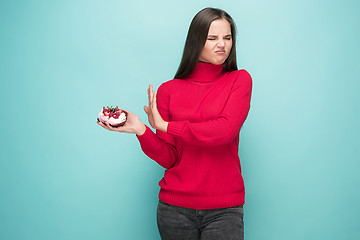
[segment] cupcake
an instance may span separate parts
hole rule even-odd
[[[123,110],[119,109],[117,105],[114,109],[112,106],[107,108],[103,107],[103,108],[98,115],[97,120],[100,122],[104,123],[108,122],[112,127],[116,127],[123,126],[125,123],[127,119],[127,113]]]

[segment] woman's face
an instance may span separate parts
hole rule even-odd
[[[224,19],[217,19],[212,22],[209,29],[207,39],[203,48],[200,54],[199,60],[205,62],[211,63],[216,65],[223,64],[228,57],[230,53],[232,46],[232,38],[230,25],[228,21]]]

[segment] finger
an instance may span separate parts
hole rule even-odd
[[[98,124],[102,126],[104,128],[110,131],[125,132],[129,131],[128,130],[127,126],[125,125],[127,125],[126,122],[123,126],[119,127],[113,127],[107,123],[98,122]]]
[[[149,87],[150,99],[151,104],[150,108],[154,107],[152,106],[153,100],[153,94],[154,96],[153,91],[153,87],[150,83]]]
[[[124,112],[125,112],[126,115],[132,114],[130,112],[124,109],[120,109]]]
[[[150,86],[149,84],[148,90],[148,94],[149,108],[151,108],[152,102],[152,95]]]
[[[104,124],[100,121],[96,122],[101,126],[104,127]]]
[[[156,113],[157,109],[156,98],[156,93],[155,91],[152,101],[152,110],[151,108],[152,113]]]
[[[149,86],[147,90],[148,96],[149,109],[150,107],[151,109],[151,99],[150,86]]]
[[[108,130],[114,131],[113,127],[111,126],[110,125],[107,121],[105,124]]]
[[[154,108],[157,108],[157,92],[154,93],[153,102]]]
[[[144,111],[148,114],[150,113],[148,112],[149,110],[150,109],[146,106],[144,106]]]
[[[109,125],[109,129],[112,131],[118,131],[123,128],[124,125],[125,127],[126,122],[123,126],[115,127],[111,127],[113,126]]]

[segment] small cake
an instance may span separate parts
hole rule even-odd
[[[107,106],[107,108],[103,107],[103,108],[100,112],[97,119],[100,122],[105,123],[107,122],[111,125],[109,126],[116,127],[123,126],[125,123],[127,119],[127,113],[124,111],[118,108],[118,106],[117,105],[114,109],[112,106],[110,107]]]

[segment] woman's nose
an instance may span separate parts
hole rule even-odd
[[[224,47],[225,46],[225,42],[223,40],[219,40],[217,44],[218,47]]]

